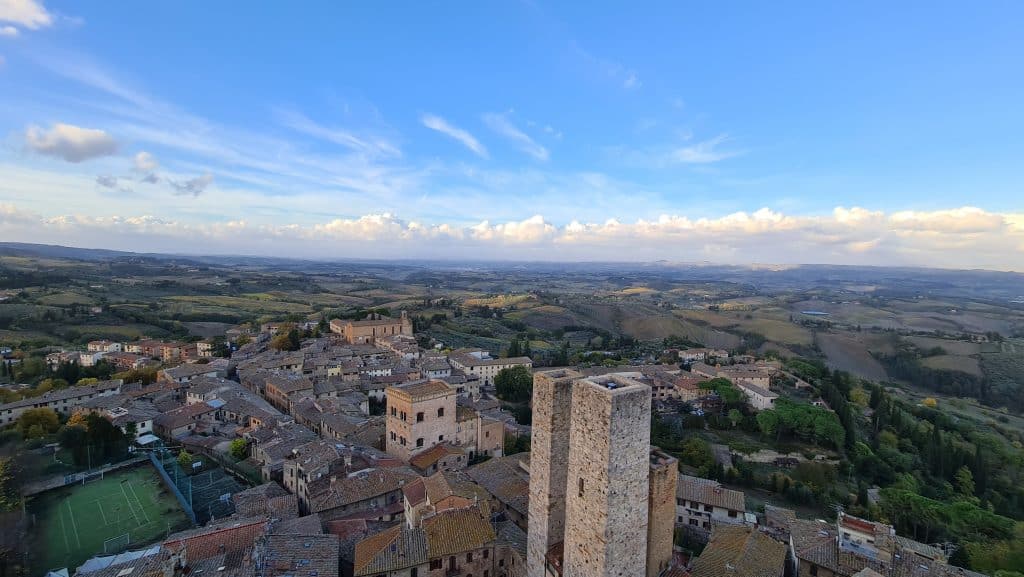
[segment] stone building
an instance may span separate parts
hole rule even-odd
[[[487,351],[476,349],[461,349],[449,355],[448,360],[451,366],[464,372],[467,376],[471,375],[479,378],[484,386],[491,386],[500,371],[521,366],[530,369],[533,365],[533,361],[528,357],[493,358]]]
[[[333,333],[341,334],[349,344],[373,344],[376,339],[398,335],[413,337],[413,325],[406,312],[402,311],[400,318],[396,319],[378,314],[372,314],[366,319],[357,321],[353,320],[333,319],[330,323],[330,328]]]
[[[644,569],[651,559],[650,574],[657,575],[670,562],[675,488],[675,464],[668,456],[656,451],[652,460],[649,434],[651,398],[651,387],[620,373],[585,378],[573,371],[557,370],[535,374],[533,436],[531,457],[527,576],[563,575],[567,577],[596,577],[649,574]],[[653,513],[654,527],[648,524]]]
[[[527,573],[529,577],[542,577],[546,576],[547,554],[549,550],[564,540],[568,453],[573,383],[583,377],[580,373],[570,370],[554,370],[534,373],[533,406],[528,513]]]
[[[648,505],[647,564],[646,577],[658,577],[671,563],[672,559],[677,486],[679,475],[677,459],[653,446],[650,453]]]
[[[577,380],[573,385],[569,451],[563,574],[569,577],[592,577],[630,575],[647,562],[646,546],[648,526],[648,510],[640,504],[646,502],[649,488],[650,414],[651,392],[648,385],[613,374]]]
[[[439,380],[426,380],[393,386],[387,388],[386,447],[387,452],[407,462],[415,455],[441,443],[455,443],[456,439],[455,417],[456,413],[456,391],[446,383]]]

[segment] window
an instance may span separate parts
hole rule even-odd
[[[400,437],[400,443],[403,447],[404,446],[406,445],[406,441],[405,437]]]
[[[483,577],[489,577],[489,570],[484,569]]]
[[[688,523],[692,526],[698,526],[698,522],[697,519],[690,519]]]
[[[581,476],[578,480],[578,495],[579,497],[583,497],[584,493],[584,480]]]
[[[714,507],[710,505],[705,504],[704,507],[705,511],[708,512],[712,512],[714,511]]]
[[[434,560],[430,560],[430,562],[429,566],[430,570],[437,570],[442,568],[443,563],[442,559],[432,559]]]
[[[395,407],[391,407],[390,412],[392,417],[393,416],[397,416],[397,410]]]
[[[484,551],[483,549],[482,555],[484,559],[488,559],[489,557],[489,550],[485,549]]]
[[[414,568],[416,567],[412,568],[410,573],[410,577],[418,577],[418,568]]]
[[[728,512],[728,516],[732,518],[735,518],[737,515],[737,511],[731,510]]]
[[[498,562],[498,566],[500,567],[504,567],[504,559],[499,559]]]
[[[444,417],[444,408],[442,407],[437,410],[437,417]]]
[[[438,441],[441,442],[445,441],[444,440],[444,435],[439,435]]]
[[[416,415],[416,422],[423,422],[424,420],[424,413],[422,412],[418,412]]]
[[[416,442],[416,446],[419,447],[423,447],[424,445],[424,439],[422,438],[417,438]]]
[[[391,440],[394,441],[396,440],[397,436],[395,432],[393,430],[390,434]]]
[[[818,574],[818,568],[816,565],[812,565],[810,571],[810,575],[813,576],[817,576]]]
[[[485,431],[485,437],[489,438],[489,431]]]

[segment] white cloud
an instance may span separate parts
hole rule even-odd
[[[424,126],[431,129],[446,135],[458,141],[482,158],[487,158],[488,154],[486,148],[471,134],[467,131],[450,124],[445,119],[435,115],[430,114],[426,114],[420,119]]]
[[[144,151],[139,151],[133,158],[133,166],[135,171],[142,172],[150,172],[158,168],[159,164],[156,158],[148,152]]]
[[[321,125],[302,114],[294,111],[283,110],[278,112],[279,119],[281,124],[298,132],[343,146],[354,151],[375,155],[397,157],[401,156],[400,149],[385,139],[379,137],[358,135],[349,130]]]
[[[540,215],[502,222],[483,221],[474,225],[434,224],[402,219],[391,213],[378,213],[357,217],[334,218],[311,224],[261,224],[237,220],[193,224],[147,215],[135,216],[41,215],[9,205],[0,205],[0,223],[7,239],[113,248],[131,246],[134,250],[186,252],[199,254],[226,253],[322,258],[356,257],[449,258],[477,258],[564,261],[577,260],[624,261],[660,260],[790,264],[817,263],[930,266],[949,268],[983,268],[1024,271],[1024,214],[1000,214],[969,207],[916,213],[919,225],[912,227],[905,215],[880,213],[856,207],[842,208],[821,216],[788,215],[765,208],[752,212],[739,212],[715,218],[690,218],[684,215],[662,215],[656,219],[627,222],[612,218],[599,222],[574,221],[559,227]],[[968,230],[942,224],[946,213],[967,213],[985,217]]]
[[[513,142],[524,152],[538,160],[544,161],[548,160],[549,156],[548,150],[519,129],[510,121],[505,114],[489,113],[483,115],[483,119],[490,129]]]
[[[26,130],[25,137],[26,143],[29,148],[40,154],[61,158],[69,162],[77,163],[94,158],[112,155],[117,151],[118,146],[116,140],[103,130],[84,128],[68,124],[56,123],[48,131],[36,126],[31,126]]]
[[[717,162],[739,154],[733,151],[724,151],[719,149],[719,146],[728,140],[728,136],[723,134],[713,138],[687,146],[675,149],[671,154],[671,158],[677,162],[689,164],[704,164]]]
[[[18,29],[12,26],[0,26],[0,37],[16,37],[19,33]]]
[[[40,2],[33,0],[0,0],[0,22],[7,22],[19,25],[32,30],[50,26],[53,22],[53,17]]]

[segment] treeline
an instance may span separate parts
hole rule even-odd
[[[880,354],[876,356],[884,366],[888,374],[897,379],[908,382],[913,385],[947,395],[954,396],[975,398],[986,404],[1015,402],[1017,408],[1024,406],[1021,399],[991,399],[986,381],[982,378],[962,371],[929,368],[921,363],[922,355],[915,350],[900,350],[890,355]]]

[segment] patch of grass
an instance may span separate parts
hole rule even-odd
[[[82,485],[72,485],[43,493],[34,500],[31,507],[37,520],[34,530],[36,571],[39,575],[49,569],[68,567],[72,571],[92,556],[104,554],[104,542],[128,533],[130,537],[129,548],[137,548],[163,537],[170,531],[179,530],[189,525],[190,521],[171,493],[164,488],[155,470],[148,464],[128,470],[106,474],[103,479]]]
[[[970,357],[955,355],[938,355],[940,356],[929,357],[922,360],[922,364],[927,367],[934,369],[960,371],[979,377],[983,376],[982,370],[978,360],[974,358]]]

